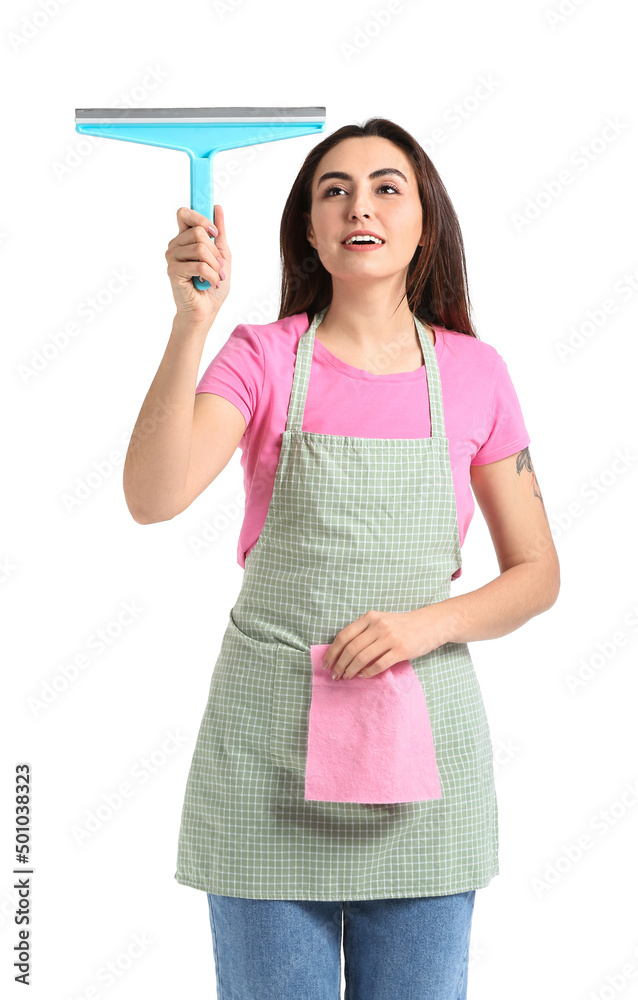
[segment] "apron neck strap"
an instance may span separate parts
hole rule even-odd
[[[328,306],[316,313],[310,326],[300,338],[298,343],[286,429],[302,431],[302,427],[314,348],[315,331],[325,316]],[[431,426],[431,436],[445,438],[445,428],[439,367],[435,349],[422,322],[413,314],[419,340],[425,364]]]

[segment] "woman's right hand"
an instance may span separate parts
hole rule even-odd
[[[208,230],[212,220],[190,208],[184,206],[177,211],[179,234],[170,241],[165,255],[174,298],[179,316],[187,321],[202,324],[213,320],[228,294],[230,281],[231,255],[226,239],[223,211],[220,205],[215,205],[214,242]],[[211,282],[208,289],[197,289],[192,280],[194,275]]]

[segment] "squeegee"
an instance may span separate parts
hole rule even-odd
[[[214,223],[213,180],[213,156],[220,151],[319,132],[325,128],[325,107],[214,107],[208,108],[123,108],[75,109],[76,132],[80,133],[185,151],[190,157],[191,208],[204,215]],[[197,289],[210,288],[210,282],[195,275],[192,280]]]

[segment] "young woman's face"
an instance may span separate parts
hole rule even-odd
[[[378,279],[398,274],[404,275],[418,245],[423,243],[423,213],[415,176],[410,162],[400,148],[385,138],[368,136],[343,140],[322,157],[313,176],[311,214],[305,213],[307,225],[306,234],[325,268],[334,276],[346,279]],[[342,244],[352,232],[360,229],[369,230],[382,239],[384,244],[363,250],[349,249]],[[374,177],[369,175],[382,170],[384,174]]]

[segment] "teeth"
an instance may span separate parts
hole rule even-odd
[[[349,244],[357,242],[374,242],[380,244],[384,242],[382,240],[375,237],[369,236],[355,236],[345,241],[346,244]]]

